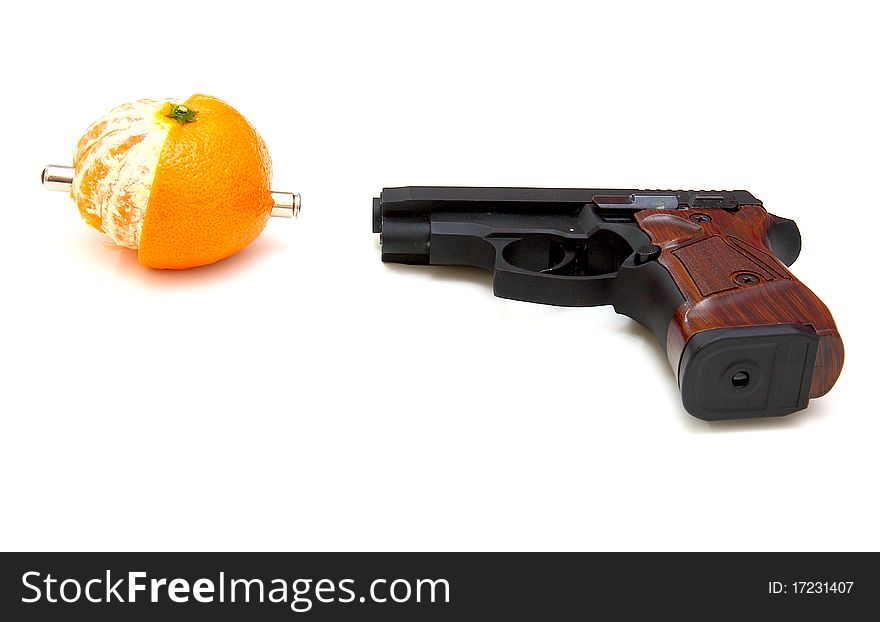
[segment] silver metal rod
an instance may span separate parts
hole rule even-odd
[[[73,181],[74,170],[72,167],[56,165],[47,165],[43,170],[41,179],[44,187],[49,190],[57,191],[70,192]]]
[[[48,165],[43,169],[41,180],[44,187],[48,190],[70,192],[72,187],[74,172],[73,167],[57,165]],[[301,204],[301,196],[297,193],[272,191],[271,195],[274,202],[271,213],[273,217],[295,218],[299,215]]]
[[[274,203],[270,216],[276,217],[295,218],[299,215],[301,204],[301,198],[298,193],[280,192],[271,192]]]

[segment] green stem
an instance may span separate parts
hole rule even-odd
[[[197,111],[189,108],[184,105],[172,105],[171,113],[166,116],[179,122],[182,124],[194,122]]]

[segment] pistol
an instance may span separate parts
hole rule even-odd
[[[494,295],[505,298],[561,306],[613,305],[614,310],[646,326],[657,338],[676,374],[684,408],[694,416],[707,421],[788,415],[807,407],[809,399],[827,394],[840,374],[845,350],[831,314],[823,302],[787,270],[800,253],[801,239],[796,222],[767,213],[761,201],[746,191],[690,191],[611,189],[568,189],[410,186],[384,189],[373,201],[373,232],[379,234],[383,262],[478,267],[492,272]]]

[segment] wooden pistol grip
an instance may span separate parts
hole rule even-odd
[[[819,397],[829,391],[840,374],[844,352],[841,339],[829,310],[814,293],[794,277],[770,249],[768,236],[774,225],[774,217],[758,205],[747,205],[731,212],[719,209],[644,210],[635,214],[638,224],[661,249],[658,261],[670,274],[685,300],[671,318],[666,341],[667,355],[674,369],[678,373],[687,344],[696,335],[707,330],[790,325],[813,331],[818,338],[818,348],[811,347],[809,361],[815,355],[815,363],[809,385],[809,397]]]

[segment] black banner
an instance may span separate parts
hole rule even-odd
[[[550,619],[613,612],[613,619],[648,613],[666,616],[746,616],[758,620],[772,615],[848,617],[873,610],[879,604],[877,554],[797,553],[724,554],[452,553],[76,553],[2,554],[0,618],[7,620],[187,620],[321,620],[364,619],[401,620],[473,619],[477,616],[513,619]]]

